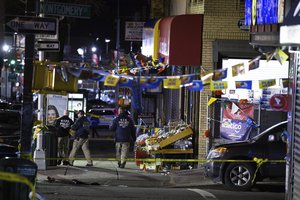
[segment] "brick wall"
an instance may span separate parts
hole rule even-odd
[[[213,70],[214,64],[212,60],[213,45],[212,47],[213,41],[218,39],[249,40],[249,33],[239,30],[237,24],[239,19],[244,18],[244,4],[239,0],[203,0],[203,3],[189,3],[187,9],[187,14],[198,14],[204,11],[203,39],[202,64],[203,67],[208,70]],[[201,159],[205,158],[206,154],[206,140],[203,136],[204,131],[208,129],[207,118],[207,101],[211,93],[207,85],[204,90],[200,94],[200,102],[195,102],[200,105],[199,108],[199,137],[199,141],[198,158]]]

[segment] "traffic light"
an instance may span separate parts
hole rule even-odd
[[[16,60],[15,59],[11,59],[9,62],[10,67],[11,66],[15,66],[16,64]]]

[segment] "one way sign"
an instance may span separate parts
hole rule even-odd
[[[36,34],[48,34],[53,35],[57,34],[57,19],[53,18],[34,17],[28,16],[19,16],[11,20],[6,23],[7,27],[8,27],[14,31],[19,33]]]
[[[37,46],[36,46],[38,51],[59,51],[60,49],[60,42],[58,41],[37,41]]]

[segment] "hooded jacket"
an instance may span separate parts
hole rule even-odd
[[[131,140],[135,141],[136,139],[135,131],[136,131],[133,120],[128,116],[127,112],[123,112],[125,113],[121,113],[118,117],[114,118],[114,119],[111,126],[110,125],[110,130],[115,131],[115,142],[130,142]]]

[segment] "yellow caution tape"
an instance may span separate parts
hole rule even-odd
[[[109,118],[106,118],[100,115],[98,115],[90,113],[86,113],[87,116],[91,116],[92,117],[101,119],[105,121],[109,121],[113,119]]]
[[[268,159],[263,159],[254,157],[253,159],[254,163],[255,161],[257,165],[256,171],[255,169],[253,180],[252,178],[252,183],[254,183],[256,176],[257,173],[262,164],[266,163],[267,161],[268,163]]]
[[[31,189],[32,193],[33,194],[31,199],[34,200],[36,199],[35,188],[33,184],[31,183],[27,177],[17,174],[9,172],[0,172],[0,180],[12,182],[22,183],[25,184]]]
[[[252,160],[225,160],[219,159],[221,160],[203,159],[176,159],[158,158],[128,158],[124,159],[121,160],[123,160],[135,162],[135,161],[154,162],[160,161],[163,162],[197,162],[201,163],[208,162],[245,162],[249,163],[250,162],[254,162],[259,163],[259,168],[263,163],[270,162],[278,162],[283,163],[281,162],[286,162],[286,160],[276,160],[260,159],[256,158]],[[118,161],[121,159],[117,158],[91,158],[91,160],[98,161]],[[46,160],[60,160],[64,159],[67,160],[88,160],[85,158],[46,158],[44,159]],[[43,159],[45,158],[37,158],[35,159]]]
[[[92,117],[101,119],[106,121],[110,121],[112,119],[110,118],[106,118],[100,115],[98,115],[90,113],[86,113],[87,116],[91,116]],[[75,113],[76,111],[69,110],[69,112],[71,112]]]
[[[32,154],[31,152],[23,152],[19,151],[22,152],[20,154],[20,158],[26,159],[32,161],[33,161]]]

